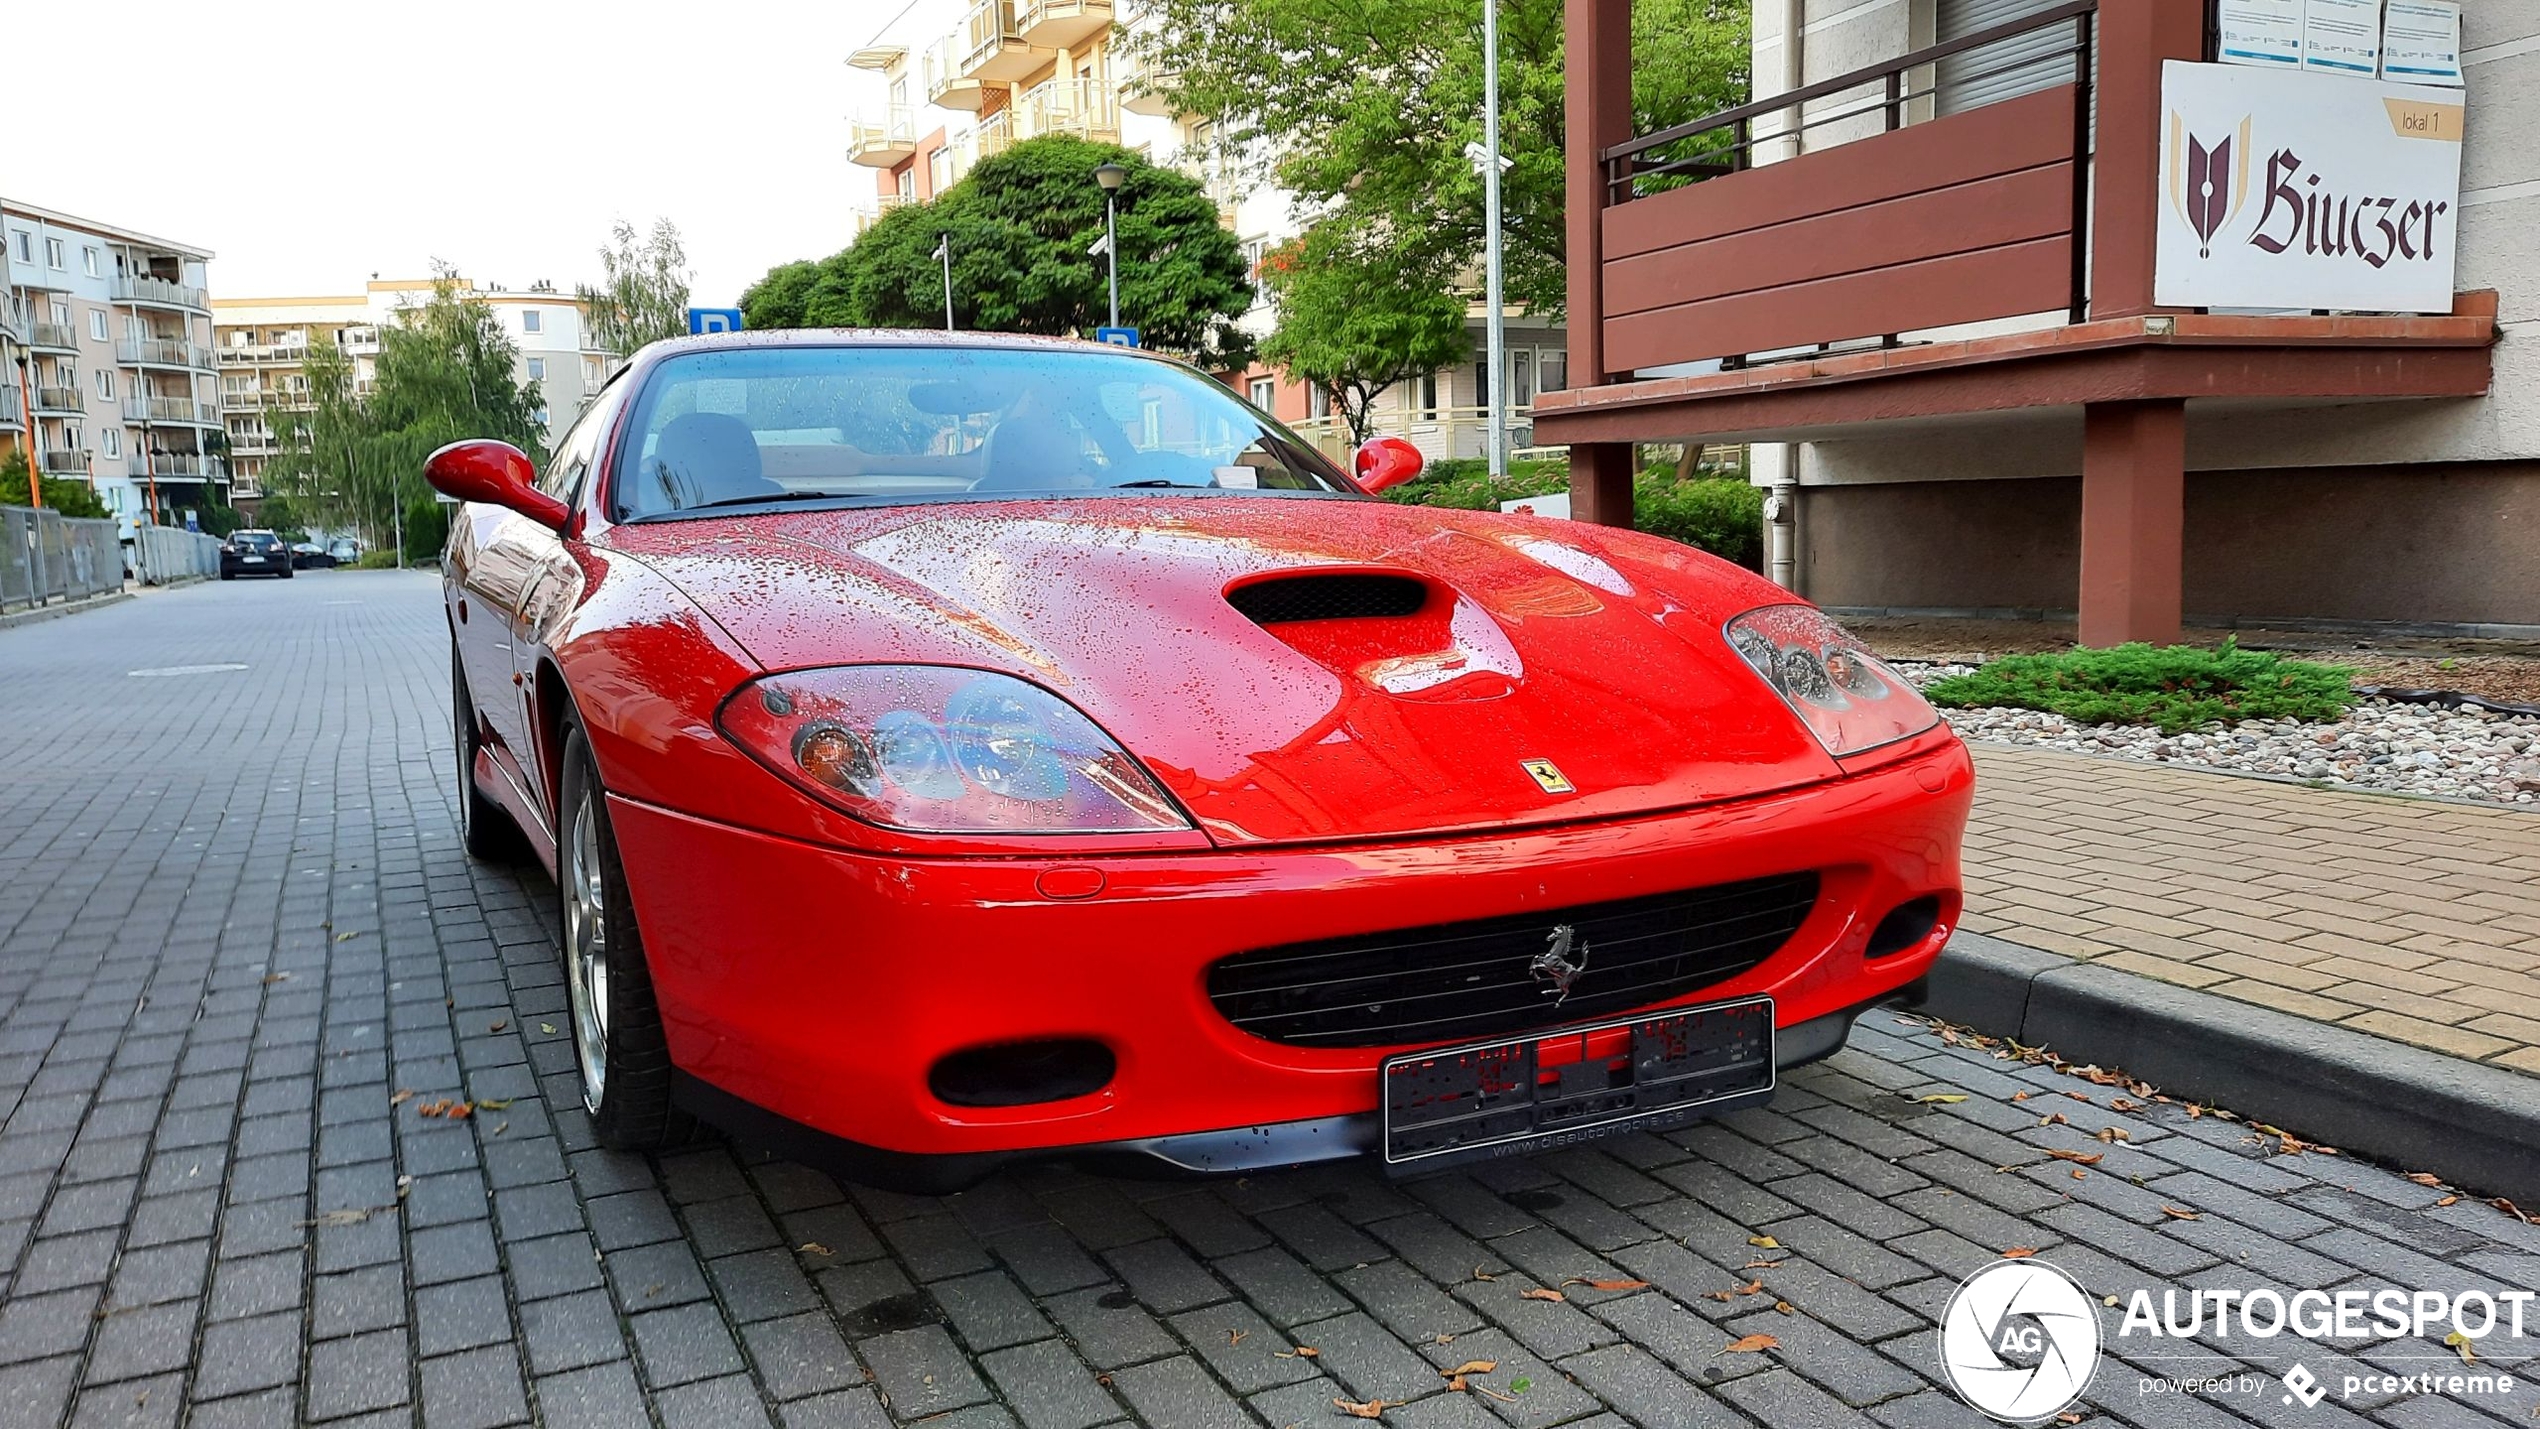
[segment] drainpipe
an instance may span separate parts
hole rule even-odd
[[[1756,452],[1773,473],[1766,511],[1767,575],[1773,582],[1798,593],[1797,573],[1800,445],[1794,442],[1762,445]],[[1780,94],[1796,90],[1804,83],[1804,32],[1806,0],[1780,0]],[[1784,158],[1796,158],[1802,151],[1805,137],[1794,130],[1786,143]],[[1784,122],[1793,124],[1800,116],[1790,113]]]

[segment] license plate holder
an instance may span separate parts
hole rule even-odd
[[[1659,1129],[1764,1101],[1775,1087],[1773,1000],[1757,996],[1394,1056],[1380,1065],[1381,1151],[1387,1172],[1402,1174],[1475,1160],[1526,1154],[1617,1131]]]

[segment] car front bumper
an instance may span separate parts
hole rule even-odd
[[[1772,994],[1783,1062],[1833,1050],[1852,1014],[1920,980],[1958,919],[1960,839],[1974,784],[1965,749],[1954,742],[1850,777],[1778,794],[1637,819],[1443,840],[1063,858],[899,858],[818,846],[613,797],[612,820],[684,1098],[717,1121],[836,1139],[857,1153],[948,1158],[947,1169],[1033,1152],[1138,1150],[1178,1164],[1232,1167],[1308,1159],[1317,1145],[1362,1150],[1386,1048],[1312,1048],[1264,1040],[1229,1024],[1205,992],[1209,964],[1236,952],[1368,932],[1567,907],[1812,869],[1823,879],[1815,908],[1782,948],[1752,970],[1656,1007]],[[1050,1038],[1098,1040],[1117,1060],[1111,1081],[1092,1094],[1025,1106],[951,1106],[930,1091],[928,1069],[956,1050]],[[1936,894],[1940,924],[1906,951],[1870,959],[1870,929],[1898,903]],[[1100,873],[1099,894],[1055,899],[1042,893],[1043,874],[1060,867]]]

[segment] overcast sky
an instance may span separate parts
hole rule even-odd
[[[214,297],[355,293],[369,276],[420,277],[440,257],[479,281],[573,283],[598,277],[597,251],[614,219],[672,218],[685,237],[698,305],[725,306],[773,263],[834,252],[845,244],[849,192],[871,193],[871,174],[844,161],[849,54],[905,0],[717,0],[672,6],[657,0],[581,3],[553,0],[262,0],[246,3],[0,3],[0,53],[37,63],[16,66],[19,130],[0,150],[0,196],[211,248]]]

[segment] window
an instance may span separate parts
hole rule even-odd
[[[82,252],[84,273],[88,276],[93,277],[101,276],[100,250],[93,245],[83,247]]]
[[[1486,410],[1491,403],[1490,388],[1490,366],[1487,358],[1475,364],[1474,371],[1475,384],[1474,389],[1474,406]]]
[[[66,247],[63,240],[56,238],[47,238],[46,243],[47,260],[49,267],[55,270],[66,270]]]
[[[1250,380],[1248,391],[1252,404],[1266,413],[1275,408],[1277,380],[1271,377],[1257,377]]]
[[[32,237],[29,231],[21,229],[14,232],[16,260],[21,263],[32,264]]]
[[[1256,303],[1269,303],[1274,299],[1266,278],[1265,267],[1271,246],[1268,238],[1256,238],[1244,241],[1243,250],[1246,265],[1252,281]]]
[[[1406,405],[1415,421],[1432,422],[1438,418],[1438,389],[1436,373],[1421,375],[1406,385]]]
[[[903,200],[914,201],[916,197],[916,173],[913,165],[900,169],[897,174],[897,191]]]
[[[531,357],[526,359],[526,375],[529,380],[536,381],[542,381],[546,378],[545,361],[542,357]]]
[[[64,428],[65,445],[67,449],[78,450],[82,448],[84,441],[84,430],[78,425],[69,425]]]
[[[110,426],[103,429],[101,435],[101,453],[108,458],[121,457],[120,429]]]
[[[54,325],[68,327],[71,322],[71,312],[67,302],[57,298],[50,300],[50,320]]]
[[[1511,366],[1510,399],[1512,409],[1529,407],[1533,399],[1532,353],[1530,349],[1521,349],[1508,353]]]
[[[106,341],[108,334],[107,314],[102,310],[90,310],[90,335],[93,340],[101,342]]]
[[[522,329],[523,333],[538,333],[542,331],[542,313],[535,309],[524,309],[521,315]]]
[[[549,409],[542,405],[532,413],[533,423],[543,430],[549,425]]]
[[[1563,390],[1566,384],[1566,352],[1561,349],[1544,349],[1537,354],[1538,385],[1540,392],[1551,392]]]
[[[1333,411],[1330,390],[1319,383],[1308,387],[1308,414],[1310,418],[1319,419],[1329,417]]]
[[[101,400],[112,401],[115,395],[114,386],[114,370],[107,368],[100,368],[95,371],[95,384],[96,394]]]
[[[603,375],[601,363],[597,358],[585,358],[582,362],[584,385],[596,387],[601,382]]]

